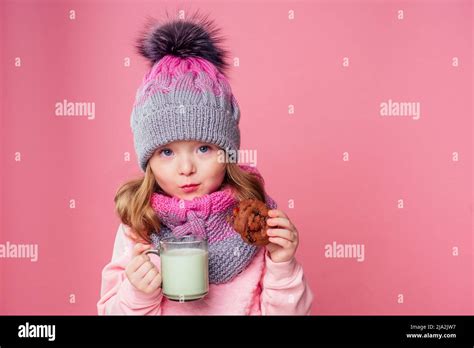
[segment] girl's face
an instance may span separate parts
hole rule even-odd
[[[149,161],[151,169],[158,184],[168,195],[182,199],[188,200],[208,194],[217,190],[221,185],[225,176],[225,163],[218,163],[218,151],[220,148],[215,145],[207,143],[194,141],[175,141],[158,148],[152,156]],[[183,185],[199,184],[194,190],[184,190]]]

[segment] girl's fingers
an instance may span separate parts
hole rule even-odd
[[[137,243],[133,248],[132,254],[132,258],[133,258],[139,255],[144,251],[150,248],[151,246],[152,245],[148,244]]]
[[[130,264],[130,269],[133,273],[137,271],[143,264],[144,263],[150,260],[149,256],[145,254],[143,254],[133,258]]]
[[[289,220],[285,218],[277,217],[279,218],[271,218],[267,219],[267,225],[274,227],[279,227],[287,229],[293,229],[293,227]]]
[[[283,211],[276,209],[272,209],[268,211],[268,213],[271,218],[278,217],[284,218],[288,219],[288,217]]]
[[[278,229],[272,228],[267,230],[267,235],[270,237],[280,237],[290,241],[291,242],[295,241],[295,237],[291,230],[284,229]]]
[[[135,273],[138,278],[143,278],[154,266],[154,264],[150,261],[146,261],[141,265]]]
[[[157,275],[159,273],[157,269],[154,266],[153,268],[149,270],[142,280],[142,285],[145,287],[147,287],[153,280]]]
[[[292,242],[289,241],[289,240],[279,237],[269,237],[269,241],[272,243],[276,244],[284,248],[289,248],[292,246]]]
[[[132,260],[130,265],[130,269],[132,272],[136,272],[141,266],[145,261],[149,261],[150,259],[148,255],[146,254],[141,253],[151,247],[151,245],[147,245],[139,243],[137,243],[134,247],[132,253]]]
[[[150,283],[147,288],[149,290],[154,290],[158,288],[161,284],[162,280],[161,277],[162,276],[158,273],[155,277]]]

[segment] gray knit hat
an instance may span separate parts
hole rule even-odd
[[[240,145],[240,132],[239,127],[240,111],[237,101],[233,95],[226,74],[227,65],[225,58],[228,53],[217,45],[222,39],[216,35],[220,32],[208,18],[195,15],[189,20],[173,20],[161,25],[152,20],[138,41],[137,50],[151,62],[151,69],[145,75],[142,83],[137,92],[131,118],[131,126],[134,138],[134,144],[140,167],[145,172],[148,161],[158,147],[174,141],[183,140],[192,140],[212,143],[227,151],[234,150],[236,155]]]

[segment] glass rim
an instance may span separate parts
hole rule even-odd
[[[180,237],[173,237],[175,236],[166,237],[160,240],[160,245],[165,242],[165,243],[170,244],[189,244],[196,243],[207,242],[208,240],[207,238],[203,238],[198,236],[195,236],[191,235],[191,237],[195,238],[199,238],[196,240],[179,240],[173,241],[173,239],[180,238],[185,238],[188,236]]]

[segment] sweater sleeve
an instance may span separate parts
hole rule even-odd
[[[130,260],[135,243],[129,236],[129,229],[124,225],[120,224],[117,233],[115,241],[112,259],[103,269],[102,275],[100,299],[97,304],[98,312],[99,315],[118,315],[122,314],[133,315],[161,315],[161,302],[163,297],[161,287],[157,289],[154,293],[147,294],[135,288],[129,281],[125,273],[125,269]],[[149,259],[161,270],[159,256],[151,254]]]
[[[262,291],[260,299],[261,311],[262,315],[310,315],[313,298],[313,294],[308,285],[304,276],[302,267],[294,258],[286,262],[276,263],[271,260],[269,252],[265,249],[265,265],[266,270],[262,279]]]

